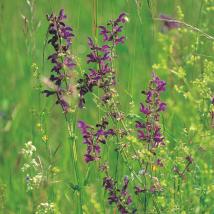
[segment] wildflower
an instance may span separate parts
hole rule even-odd
[[[166,103],[161,102],[159,105],[158,111],[165,111],[166,107]]]
[[[189,161],[187,162],[191,164],[193,161],[193,159],[190,155],[186,157],[186,160]]]
[[[141,106],[140,111],[146,115],[148,115],[152,112],[148,109],[150,108],[146,108],[141,102]]]
[[[43,135],[42,138],[43,141],[46,142],[48,141],[48,135]]]
[[[156,171],[157,170],[157,166],[156,165],[152,165],[152,171]]]
[[[38,129],[38,130],[43,131],[43,129],[41,123],[37,123],[36,126]]]
[[[53,174],[57,174],[60,173],[60,169],[57,167],[53,167],[52,166],[51,171]]]
[[[139,186],[135,186],[135,194],[137,195],[141,193],[147,191]]]
[[[128,16],[124,13],[121,13],[117,19],[115,20],[111,20],[107,23],[107,27],[103,26],[99,26],[100,31],[100,35],[104,36],[103,37],[103,41],[113,41],[116,45],[120,43],[124,43],[125,36],[119,36],[119,34],[122,30],[123,26],[120,24],[123,24],[128,21],[127,20],[126,17]],[[108,26],[110,26],[112,27],[109,31]]]
[[[162,80],[157,76],[156,75],[153,71],[152,77],[153,75],[153,78],[151,82],[152,83],[154,83],[156,88],[154,89],[158,92],[165,91],[166,89],[166,82]]]
[[[35,189],[38,189],[43,183],[45,178],[44,177],[42,174],[43,173],[40,173],[36,174],[34,176],[30,176],[28,173],[25,178],[26,182],[27,191],[31,191]]]
[[[89,68],[89,73],[85,73],[83,78],[79,79],[78,83],[79,85],[78,87],[80,99],[79,102],[79,107],[82,108],[85,103],[85,96],[88,92],[92,92],[94,87],[98,87],[102,89],[104,93],[100,100],[104,103],[107,103],[113,96],[111,88],[113,86],[116,84],[115,72],[112,66],[112,61],[115,56],[113,50],[119,43],[124,43],[125,37],[120,35],[123,29],[123,25],[126,21],[126,13],[121,13],[117,19],[109,21],[106,26],[99,26],[99,33],[103,38],[103,45],[97,46],[94,42],[89,36],[88,41],[88,45],[91,52],[87,56],[87,64],[93,64],[97,65],[98,69]]]
[[[164,141],[164,137],[161,132],[161,128],[159,120],[160,116],[160,113],[166,110],[166,104],[160,98],[160,94],[166,90],[166,82],[162,80],[153,72],[152,77],[149,83],[148,89],[142,92],[145,96],[145,102],[140,104],[141,120],[136,121],[135,126],[137,130],[139,140],[146,143],[145,147],[147,148],[144,150],[145,155],[136,158],[142,158],[144,159],[139,161],[143,164],[146,163],[145,170],[141,170],[139,174],[143,176],[149,175],[148,168],[150,168],[152,174],[152,171],[156,171],[158,166],[163,168],[163,164],[161,159],[156,157],[157,152],[156,151],[159,146],[165,145]],[[160,188],[159,182],[153,182],[152,180],[150,188],[149,186],[148,188],[145,182],[145,188],[141,188],[139,185],[135,186],[135,194],[138,195],[146,190],[146,189],[153,193],[157,191],[161,191],[161,186]],[[150,163],[151,167],[147,167]]]
[[[162,159],[157,159],[156,164],[161,167],[163,167],[164,166],[161,160]]]
[[[148,90],[146,91],[141,92],[146,95],[146,97],[145,104],[141,103],[140,110],[141,113],[143,113],[145,120],[144,122],[138,121],[136,121],[136,127],[138,131],[138,139],[146,142],[151,145],[150,149],[155,148],[159,146],[160,145],[164,145],[164,138],[161,133],[161,129],[159,123],[158,123],[160,115],[160,111],[161,112],[166,110],[166,103],[162,102],[160,99],[160,93],[166,90],[166,82],[162,80],[154,73],[153,74],[152,79],[149,84]]]
[[[124,214],[129,213],[134,213],[136,212],[136,209],[132,209],[132,211],[130,212],[130,207],[132,204],[132,199],[131,195],[127,191],[129,180],[127,176],[124,177],[123,185],[121,189],[118,189],[116,186],[116,182],[110,176],[106,176],[103,180],[103,185],[105,189],[108,193],[108,200],[109,204],[111,204],[115,203],[120,213]]]
[[[25,179],[26,183],[27,191],[30,191],[34,189],[37,189],[44,183],[45,177],[43,174],[42,167],[43,169],[42,164],[40,160],[40,157],[36,155],[36,148],[33,144],[32,141],[27,141],[29,142],[25,143],[24,147],[21,151],[24,157],[26,162],[23,165],[21,169],[25,174]]]
[[[99,168],[101,171],[102,172],[108,173],[107,172],[109,167],[108,167],[107,163],[103,163],[105,164],[101,164]]]
[[[32,141],[28,141],[25,145],[25,148],[21,149],[23,150],[21,151],[23,155],[27,158],[31,158],[34,153],[35,151],[36,153],[36,148],[32,143]]]
[[[54,48],[55,52],[48,57],[53,66],[51,71],[55,74],[51,74],[49,79],[55,86],[50,90],[44,90],[43,93],[48,97],[56,94],[57,101],[55,102],[60,105],[65,113],[69,111],[69,103],[65,98],[68,93],[70,87],[67,80],[70,77],[66,69],[70,70],[74,68],[76,64],[74,63],[73,58],[70,53],[69,49],[72,43],[72,39],[74,36],[73,31],[71,27],[66,25],[64,22],[67,16],[65,14],[63,9],[61,9],[58,16],[53,13],[47,17],[48,22],[49,20],[49,25],[48,32],[51,37],[48,41],[52,46]]]
[[[56,213],[56,211],[57,211],[54,203],[53,203],[43,202],[45,203],[41,203],[37,206],[36,211],[35,213],[37,214],[52,213]]]
[[[97,124],[97,130],[94,130],[91,126],[87,125],[84,121],[78,121],[78,127],[81,131],[83,138],[83,144],[86,144],[87,146],[87,151],[85,155],[84,154],[85,160],[85,162],[88,163],[92,161],[95,161],[100,159],[100,151],[101,153],[100,143],[105,144],[108,137],[115,134],[113,130],[111,129],[107,129],[106,130],[107,126],[105,119],[102,124]]]
[[[162,14],[160,15],[160,19],[162,19],[164,24],[164,27],[169,30],[175,29],[181,27],[180,23],[179,23],[174,19],[169,16]]]

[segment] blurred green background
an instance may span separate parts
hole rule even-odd
[[[68,211],[72,206],[72,195],[64,198],[63,193],[69,195],[69,188],[63,183],[60,188],[52,190],[48,197],[40,191],[34,194],[26,193],[25,178],[20,170],[22,161],[21,149],[28,140],[32,140],[44,160],[48,161],[46,146],[42,139],[44,139],[44,133],[37,127],[42,124],[53,151],[60,143],[63,145],[57,153],[54,164],[60,169],[63,179],[72,180],[69,147],[67,143],[66,125],[59,107],[54,105],[54,100],[43,97],[36,89],[38,83],[31,64],[35,63],[41,76],[50,76],[50,64],[46,61],[43,67],[43,53],[48,23],[46,19],[46,15],[64,8],[68,18],[66,23],[73,27],[75,36],[72,49],[73,53],[77,58],[82,70],[78,67],[77,72],[87,71],[86,57],[88,53],[87,36],[98,37],[94,26],[104,24],[110,19],[116,18],[121,11],[128,14],[129,21],[125,27],[126,43],[117,48],[118,58],[116,64],[118,75],[120,98],[124,112],[128,112],[127,103],[131,102],[131,97],[136,103],[135,110],[138,111],[141,90],[145,89],[153,69],[168,83],[167,91],[163,98],[168,103],[168,110],[164,119],[164,125],[169,143],[169,147],[173,152],[172,156],[183,152],[177,146],[186,146],[198,159],[198,171],[193,175],[201,177],[193,184],[201,188],[199,192],[207,191],[212,179],[211,175],[213,162],[213,134],[209,134],[209,138],[200,138],[208,129],[210,123],[209,119],[209,110],[205,109],[206,117],[201,119],[201,110],[196,107],[195,98],[201,99],[200,94],[192,85],[192,81],[200,77],[204,70],[206,59],[213,67],[213,40],[203,36],[199,31],[183,30],[176,30],[168,31],[163,29],[163,23],[152,18],[158,18],[160,14],[165,14],[194,26],[212,36],[213,32],[213,1],[197,0],[160,0],[74,0],[37,0],[33,1],[15,0],[0,0],[0,118],[0,204],[2,204],[2,213],[32,213],[39,200],[46,198],[56,200],[62,213],[73,213]],[[87,110],[80,111],[76,118],[93,122],[97,116],[97,112],[93,107],[92,97],[88,96],[89,105]],[[211,198],[207,201],[201,197],[199,201],[204,200],[204,208],[198,213],[213,213]],[[81,164],[83,165],[82,156],[85,148],[79,139],[78,151]],[[175,85],[184,86],[185,93],[179,93],[174,89]],[[45,48],[45,59],[53,51],[49,48]],[[181,72],[182,68],[185,75],[185,79],[174,74]],[[86,166],[81,166],[81,173],[85,177]],[[184,96],[188,91],[192,97],[188,99]],[[201,152],[197,149],[202,145],[205,152]],[[198,194],[196,190],[188,190],[193,192],[193,195]],[[192,62],[192,57],[200,57]],[[184,129],[190,130],[186,136]],[[185,213],[197,213],[193,210]],[[198,136],[196,130],[201,130]],[[91,213],[97,213],[91,208]],[[209,82],[208,87],[213,89]],[[210,78],[214,77],[212,71]],[[202,170],[208,170],[207,174]],[[196,146],[194,142],[199,142]]]

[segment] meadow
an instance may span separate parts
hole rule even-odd
[[[149,213],[214,214],[214,95],[214,0],[208,0],[93,0],[0,0],[0,82],[0,213],[7,214],[49,213],[53,214],[138,213]]]

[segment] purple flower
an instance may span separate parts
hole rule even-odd
[[[138,138],[141,140],[146,140],[146,136],[143,130],[138,130]]]
[[[48,57],[48,58],[51,62],[52,63],[56,63],[57,61],[57,57],[58,57],[57,53],[53,53],[53,54]]]
[[[160,17],[160,19],[162,19],[164,24],[164,28],[165,27],[169,30],[175,29],[181,27],[180,23],[179,23],[174,19],[169,16],[161,14]]]
[[[116,20],[117,23],[122,22],[123,23],[127,22],[126,16],[127,17],[126,13],[123,12],[123,14],[122,12]]]
[[[110,130],[105,131],[105,135],[104,133],[105,137],[107,137],[111,135],[115,135],[115,133],[113,129],[108,129]]]
[[[46,96],[55,95],[57,99],[56,104],[60,104],[62,108],[65,113],[69,112],[70,106],[68,102],[64,97],[67,96],[69,90],[69,86],[67,83],[67,78],[68,78],[65,74],[64,68],[67,67],[67,69],[73,69],[76,65],[68,51],[72,43],[71,41],[74,36],[72,32],[72,28],[68,26],[64,23],[66,16],[63,9],[59,11],[59,15],[57,17],[53,12],[52,14],[47,16],[47,18],[49,22],[48,33],[49,33],[51,38],[47,41],[53,46],[55,52],[48,57],[48,59],[53,65],[52,69],[51,70],[55,74],[51,74],[49,80],[53,82],[55,85],[55,91],[44,90],[43,92]]]
[[[166,103],[162,102],[159,104],[158,112],[159,111],[165,111],[166,109]]]
[[[109,37],[108,34],[110,33],[108,29],[107,31],[107,28],[104,26],[99,26],[100,32],[99,34],[103,36],[103,41],[105,41],[103,42],[108,41]]]
[[[88,37],[88,45],[90,49],[90,53],[87,56],[87,64],[93,64],[93,68],[89,68],[90,74],[85,73],[83,78],[78,81],[78,87],[80,98],[79,103],[79,107],[82,108],[85,103],[85,96],[88,92],[92,92],[95,87],[98,87],[102,89],[104,93],[100,100],[104,103],[107,103],[112,97],[112,93],[111,87],[114,87],[116,82],[115,72],[112,66],[112,60],[116,55],[112,52],[115,47],[116,46],[121,43],[124,43],[125,39],[125,36],[121,35],[124,23],[126,22],[126,13],[121,13],[117,19],[109,21],[106,26],[99,26],[99,33],[103,38],[103,44],[100,46],[96,45],[92,38]],[[95,66],[98,69],[94,69]]]
[[[56,61],[54,66],[53,67],[51,71],[55,71],[56,73],[60,75],[61,74],[60,71],[62,69],[63,65],[62,63]]]
[[[71,69],[75,67],[76,65],[71,58],[67,57],[65,57],[63,64],[67,66],[67,67]]]
[[[153,193],[156,191],[156,188],[153,184],[150,188],[150,192]]]
[[[60,98],[56,101],[56,104],[60,104],[64,112],[68,112],[69,110],[69,105],[67,101],[62,97]]]
[[[148,115],[152,112],[148,109],[150,108],[145,107],[141,102],[141,106],[140,111],[146,115]]]
[[[193,161],[193,159],[190,155],[186,157],[186,160],[190,163],[194,162]]]
[[[161,167],[163,167],[164,166],[161,160],[159,159],[157,159],[156,164]]]
[[[111,192],[108,198],[109,204],[116,203],[119,201],[119,200],[115,193],[113,192]]]
[[[132,199],[130,195],[129,195],[127,199],[126,204],[129,205],[132,203]]]
[[[86,163],[88,163],[92,161],[96,161],[100,159],[100,155],[101,151],[100,143],[105,144],[108,137],[114,135],[114,131],[111,129],[105,129],[108,127],[104,126],[101,126],[96,132],[91,126],[87,125],[84,121],[78,121],[78,127],[81,131],[83,138],[83,144],[85,144],[87,145],[86,154],[84,155]],[[100,123],[96,126],[99,127]]]
[[[121,193],[122,195],[126,196],[127,194],[126,189],[127,191],[129,181],[127,176],[125,176],[124,179],[124,184],[122,188]]]
[[[146,127],[145,124],[141,123],[140,121],[136,121],[136,128],[141,128],[139,129],[144,128]]]
[[[151,91],[149,91],[146,93],[147,97],[146,102],[149,103],[153,102],[152,101],[152,97],[153,95]]]
[[[58,19],[61,21],[67,18],[67,17],[64,12],[64,9],[61,9],[59,13]]]
[[[139,186],[135,186],[135,194],[137,195],[143,192],[145,192],[145,190]]]
[[[160,92],[161,92],[165,91],[166,87],[166,82],[162,80],[154,73],[152,75],[152,79],[149,83],[148,89],[149,90],[141,92],[146,96],[145,103],[140,103],[140,112],[143,113],[144,122],[138,121],[136,121],[136,126],[138,134],[138,139],[142,141],[146,141],[149,145],[151,149],[156,148],[160,145],[164,145],[164,138],[161,133],[160,130],[161,130],[159,124],[160,112],[161,112],[165,111],[166,107],[166,103],[162,102],[160,99]]]
[[[166,82],[162,80],[157,76],[156,75],[153,71],[153,77],[152,81],[156,86],[156,90],[159,92],[167,90],[166,89],[165,86],[166,88]]]
[[[104,177],[103,181],[103,185],[106,191],[107,190],[112,191],[114,188],[115,183],[114,182],[112,178],[110,177]]]
[[[158,132],[154,134],[154,138],[153,138],[155,143],[154,144],[155,147],[162,143],[164,138],[163,139],[162,135]]]
[[[103,185],[105,189],[108,193],[108,200],[109,204],[111,204],[115,203],[120,213],[124,214],[126,213],[130,213],[130,207],[132,204],[132,198],[130,194],[128,192],[128,185],[129,181],[127,176],[124,177],[124,183],[121,189],[118,189],[116,186],[116,182],[110,176],[106,176],[103,180]],[[133,209],[132,213],[136,213],[136,209]]]
[[[95,160],[95,156],[94,158],[93,156],[89,154],[85,154],[84,157],[85,162],[88,163]]]
[[[96,143],[94,143],[93,137],[94,139],[92,128],[89,126],[83,121],[79,121],[78,124],[78,129],[79,127],[82,133],[83,139],[83,144],[86,144],[87,146],[87,153],[84,155],[86,163],[88,163],[92,161],[100,159],[99,158],[100,149]]]
[[[89,126],[85,123],[85,122],[81,120],[81,121],[78,122],[78,128],[80,128],[84,136],[85,135],[88,133],[87,129],[91,127]]]

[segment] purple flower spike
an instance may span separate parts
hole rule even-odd
[[[90,73],[85,73],[83,78],[82,78],[77,82],[79,83],[78,87],[80,100],[79,101],[79,107],[82,108],[85,103],[85,95],[90,92],[92,92],[95,87],[98,87],[103,90],[104,94],[101,98],[101,102],[106,103],[112,98],[112,92],[111,88],[115,86],[116,82],[115,72],[112,66],[112,61],[115,56],[113,52],[114,48],[121,43],[124,43],[125,39],[125,35],[122,35],[123,26],[127,19],[125,13],[121,13],[117,19],[109,21],[106,26],[99,26],[99,33],[103,39],[103,44],[99,47],[89,36],[88,41],[88,45],[90,49],[90,53],[87,56],[87,63],[93,65],[93,68],[89,68]],[[98,69],[93,69],[96,67]]]
[[[96,132],[92,127],[88,125],[83,121],[78,121],[78,127],[81,131],[83,138],[83,144],[86,144],[87,146],[86,153],[84,156],[85,162],[88,163],[94,161],[96,161],[100,159],[101,147],[100,145],[102,144],[106,144],[106,141],[108,137],[113,135],[115,134],[113,130],[111,129],[106,129],[107,127],[103,125],[98,124],[97,127],[100,127]]]
[[[118,209],[121,214],[135,213],[136,211],[136,209],[134,209],[130,212],[131,207],[130,207],[132,204],[132,199],[128,192],[128,184],[129,182],[128,177],[125,177],[124,179],[124,183],[121,189],[118,189],[116,186],[116,182],[110,176],[106,176],[103,180],[103,185],[105,189],[108,193],[108,200],[109,204],[111,204],[115,203],[116,204]]]
[[[162,112],[166,110],[166,103],[162,102],[160,99],[160,93],[166,90],[166,82],[162,80],[154,73],[152,75],[152,79],[149,83],[149,86],[147,91],[143,91],[142,93],[146,96],[145,103],[141,103],[140,110],[141,114],[142,112],[145,119],[145,121],[144,122],[138,121],[136,121],[136,126],[138,135],[138,139],[142,141],[146,141],[149,145],[150,149],[152,149],[156,148],[160,145],[165,145],[164,140],[164,138],[161,133],[161,129],[159,125],[160,112]]]
[[[51,74],[49,80],[57,87],[54,87],[55,91],[44,90],[43,93],[47,96],[53,95],[55,94],[57,99],[56,103],[60,105],[65,113],[69,112],[70,106],[69,104],[64,97],[67,96],[69,89],[69,85],[66,83],[68,82],[67,77],[65,70],[65,68],[69,69],[73,69],[74,68],[76,64],[74,63],[73,59],[69,53],[69,49],[72,43],[71,39],[75,36],[72,32],[72,28],[68,26],[64,23],[65,18],[66,20],[66,16],[64,10],[65,9],[61,9],[58,16],[56,16],[53,12],[51,15],[47,16],[49,23],[48,34],[49,32],[51,38],[48,41],[52,46],[54,48],[55,52],[48,57],[48,59],[53,65],[53,66],[51,70],[55,74]]]

